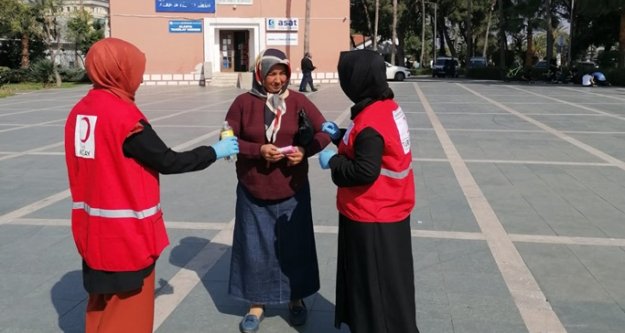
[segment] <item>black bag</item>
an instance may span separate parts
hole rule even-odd
[[[314,135],[314,130],[312,125],[304,109],[301,109],[298,113],[299,118],[298,121],[299,128],[298,129],[298,133],[296,139],[298,145],[305,147],[310,144],[313,139]]]

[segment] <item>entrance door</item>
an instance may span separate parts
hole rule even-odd
[[[221,72],[234,72],[234,60],[235,50],[234,35],[234,31],[220,31],[220,66]]]
[[[249,70],[248,67],[250,66],[249,61],[249,31],[245,30],[240,31],[234,31],[234,40],[236,45],[235,58],[235,65],[234,70],[238,72],[245,72]]]

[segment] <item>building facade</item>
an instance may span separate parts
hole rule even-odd
[[[110,22],[111,36],[127,40],[135,44],[147,55],[147,65],[144,83],[150,85],[196,84],[202,74],[209,81],[220,73],[249,73],[253,67],[256,56],[263,50],[271,47],[284,51],[291,61],[292,80],[296,81],[301,78],[300,61],[304,54],[305,32],[308,28],[309,49],[317,69],[313,74],[315,81],[321,83],[338,82],[336,68],[340,51],[350,50],[349,0],[310,1],[310,20],[306,23],[306,0],[152,0],[144,1],[110,0]]]

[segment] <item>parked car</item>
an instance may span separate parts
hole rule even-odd
[[[575,66],[578,70],[584,73],[596,72],[595,71],[600,68],[599,67],[595,62],[591,61],[582,61],[576,63]]]
[[[484,57],[471,57],[468,62],[467,64],[467,68],[482,68],[487,67],[487,59]]]
[[[535,63],[533,67],[537,69],[544,69],[544,70],[548,69],[548,64],[546,60],[540,60],[536,64]]]
[[[432,67],[432,77],[458,77],[457,69],[459,66],[459,62],[455,59],[448,57],[438,57]]]
[[[411,74],[408,68],[402,66],[398,66],[390,64],[391,63],[386,62],[386,74],[387,80],[391,80],[402,81],[406,78],[410,77],[412,75]]]

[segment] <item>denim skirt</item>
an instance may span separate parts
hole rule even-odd
[[[237,197],[229,283],[229,293],[232,297],[252,303],[263,304],[277,304],[299,299],[312,295],[319,290],[319,274],[312,218],[310,188],[308,184],[302,188],[292,197],[282,200],[261,200],[253,197],[240,183],[237,187]]]

